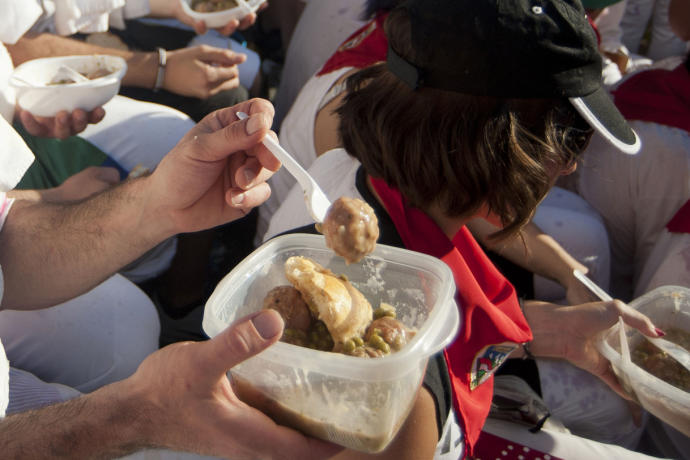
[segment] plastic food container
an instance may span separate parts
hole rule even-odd
[[[212,12],[208,12],[204,13],[193,10],[191,6],[193,0],[179,0],[184,12],[196,20],[203,20],[208,28],[216,28],[225,26],[230,20],[235,19],[240,20],[249,14],[256,11],[261,4],[266,0],[235,0],[237,6],[233,8]]]
[[[616,374],[623,385],[647,411],[690,437],[690,394],[654,376],[621,355],[620,328],[618,324],[604,333],[601,340],[597,345],[599,350],[611,363]],[[634,300],[629,305],[649,317],[661,329],[675,328],[690,332],[690,289],[676,286],[661,286]],[[640,333],[629,327],[625,327],[629,350],[633,350],[642,340],[646,340]]]
[[[106,55],[85,55],[81,56],[65,56],[35,59],[22,64],[15,69],[9,80],[10,85],[15,89],[17,102],[21,108],[37,116],[51,117],[63,110],[70,112],[78,108],[89,111],[106,103],[118,93],[121,81],[127,70],[127,66],[125,60],[119,57]],[[58,74],[58,70],[63,64],[81,73],[88,74],[101,70],[109,72],[107,75],[84,82],[64,84],[50,84],[51,80]]]
[[[379,245],[373,253],[358,264],[347,265],[326,246],[324,236],[295,234],[277,237],[264,244],[233,269],[218,285],[205,306],[203,328],[209,336],[214,337],[236,319],[261,309],[265,294],[274,286],[290,284],[284,274],[284,263],[289,257],[297,255],[308,257],[337,273],[345,274],[351,283],[360,290],[376,309],[382,300],[395,306],[398,318],[409,327],[417,328],[417,335],[401,350],[385,357],[368,359],[318,351],[281,342],[231,369],[230,374],[239,397],[268,414],[278,423],[296,428],[307,434],[357,450],[371,453],[383,450],[394,437],[410,410],[423,377],[429,356],[441,350],[452,341],[459,327],[460,317],[454,300],[455,286],[450,269],[438,259],[408,250]]]

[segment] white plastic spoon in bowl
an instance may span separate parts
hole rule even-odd
[[[286,151],[270,136],[265,136],[262,142],[275,156],[298,182],[303,190],[306,205],[309,212],[316,223],[323,223],[328,210],[331,205],[330,201],[317,183],[309,173]],[[237,117],[242,120],[246,119],[249,116],[243,112],[237,112]]]
[[[682,347],[674,343],[664,339],[650,337],[642,334],[647,340],[672,357],[687,369],[690,371],[690,353]],[[575,269],[573,272],[574,276],[588,288],[594,294],[603,301],[610,301],[614,299],[609,295],[595,283],[579,270]]]
[[[57,72],[56,77],[70,78],[76,83],[81,83],[91,81],[90,79],[72,68],[66,65],[60,65]]]

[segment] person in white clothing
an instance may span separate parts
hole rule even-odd
[[[126,263],[177,232],[192,232],[216,226],[240,217],[267,198],[269,190],[265,181],[280,164],[260,142],[270,128],[274,108],[267,101],[253,100],[211,115],[184,137],[150,176],[138,178],[76,203],[54,203],[7,199],[4,193],[0,198],[2,216],[7,218],[0,233],[1,304],[2,311],[40,309],[77,296],[102,283]],[[62,403],[10,415],[0,421],[0,444],[6,457],[56,458],[119,457],[151,446],[232,458],[289,458],[325,458],[339,449],[277,425],[259,412],[236,399],[226,375],[228,368],[273,344],[281,336],[283,324],[278,314],[267,312],[245,318],[210,342],[174,345],[149,356],[131,377]],[[0,174],[4,191],[12,187],[32,158],[5,120],[0,118],[0,131],[11,143],[2,155],[14,166]],[[0,409],[7,407],[7,374],[0,375]],[[237,110],[251,115],[243,122],[236,118]],[[54,387],[55,394],[68,393],[62,388]],[[7,362],[0,355],[0,369]]]

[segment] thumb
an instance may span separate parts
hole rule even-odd
[[[207,374],[200,376],[212,379],[217,379],[219,375],[223,375],[232,367],[262,351],[274,343],[281,337],[284,323],[280,315],[274,310],[261,310],[261,311],[248,316],[237,321],[211,340],[202,343],[201,352],[198,359],[203,363],[201,372]]]
[[[111,185],[119,184],[120,180],[120,174],[118,170],[112,167],[99,167],[97,171],[96,178]]]

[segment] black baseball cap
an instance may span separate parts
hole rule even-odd
[[[387,61],[389,70],[413,88],[427,87],[475,95],[508,98],[567,98],[593,129],[624,153],[633,154],[640,150],[640,140],[618,110],[602,85],[602,60],[598,51],[596,35],[589,23],[580,0],[405,0],[397,7],[406,10],[410,18],[413,58],[399,55],[389,42]]]

